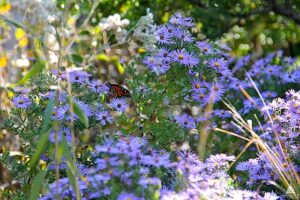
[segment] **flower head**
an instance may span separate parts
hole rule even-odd
[[[108,111],[104,110],[105,111],[100,111],[95,114],[97,119],[98,120],[99,120],[102,125],[106,125],[108,123],[112,124],[113,119]]]
[[[117,98],[119,99],[112,99],[110,103],[110,106],[116,110],[117,111],[121,112],[125,112],[126,110],[129,106],[125,100],[126,99]]]
[[[15,106],[19,108],[28,108],[32,103],[29,97],[22,96],[18,96],[14,98],[13,101],[12,101]]]

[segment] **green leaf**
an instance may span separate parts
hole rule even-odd
[[[45,150],[47,146],[49,138],[49,135],[52,128],[50,128],[47,132],[41,135],[37,143],[37,146],[35,150],[29,165],[31,169],[31,172],[37,164],[39,160],[40,156]]]
[[[88,127],[88,118],[78,104],[79,103],[74,102],[76,101],[71,100],[71,103],[73,107],[74,113],[78,116],[80,121],[84,124],[87,129]]]
[[[66,160],[67,167],[68,165],[67,171],[67,175],[71,185],[73,188],[75,192],[76,190],[76,178],[74,174],[75,174],[74,169],[73,171],[74,167],[71,162],[67,161]]]
[[[42,71],[45,66],[45,65],[44,61],[40,60],[37,60],[33,65],[31,70],[21,79],[22,80],[18,82],[17,85],[21,85],[23,84],[29,79],[33,77],[37,74]]]
[[[52,128],[52,126],[47,132],[49,121],[50,123],[52,113],[54,106],[54,97],[51,97],[49,101],[46,108],[46,111],[43,117],[43,124],[41,129],[39,133],[40,136],[38,141],[36,149],[30,161],[30,164],[31,172],[38,162],[40,156],[44,151],[46,149],[50,132]]]
[[[38,197],[40,191],[42,187],[44,179],[45,179],[46,174],[46,170],[43,170],[39,172],[35,178],[34,177],[33,183],[31,187],[31,190],[29,199],[32,200],[36,200]]]
[[[66,163],[68,167],[67,168],[67,175],[70,182],[75,192],[76,190],[77,187],[78,189],[78,185],[76,181],[76,176],[79,177],[79,172],[75,165],[74,164],[72,160],[70,149],[70,148],[65,137],[66,136],[63,136],[62,141],[62,146],[64,154],[66,158]]]
[[[80,55],[76,54],[72,54],[71,57],[74,63],[75,63],[79,64],[83,62],[83,59]]]
[[[40,135],[46,131],[49,123],[51,119],[52,114],[54,107],[54,103],[55,105],[54,99],[55,97],[54,96],[50,98],[47,105],[46,110],[43,117],[43,122],[42,127],[40,131],[40,134],[38,135]]]
[[[69,147],[69,146],[66,139],[64,135],[63,134],[62,145],[63,151],[67,161],[71,162],[72,161],[71,154]]]

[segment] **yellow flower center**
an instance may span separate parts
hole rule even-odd
[[[219,66],[220,68],[220,63],[218,62],[216,62],[215,61],[214,66],[218,68]]]
[[[179,54],[178,57],[179,60],[183,60],[184,56],[181,54]]]

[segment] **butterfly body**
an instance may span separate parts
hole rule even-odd
[[[107,99],[109,101],[114,98],[127,98],[131,97],[131,93],[127,89],[122,86],[117,84],[113,84],[109,82],[104,83],[108,86],[109,90],[109,91]]]

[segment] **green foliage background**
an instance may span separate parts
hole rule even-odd
[[[166,22],[170,15],[178,11],[183,13],[187,16],[192,16],[197,23],[198,35],[200,39],[211,39],[209,40],[221,39],[227,41],[233,49],[235,54],[242,55],[251,52],[260,55],[264,53],[278,49],[283,49],[287,55],[296,56],[300,51],[300,30],[299,26],[300,22],[300,1],[296,0],[200,0],[118,0],[114,1],[108,0],[104,0],[99,2],[93,17],[90,23],[97,25],[101,18],[115,13],[119,13],[124,17],[131,21],[131,26],[133,26],[140,16],[145,15],[148,9],[153,13],[157,24]],[[93,4],[91,0],[80,0],[73,4],[78,4],[79,10],[72,6],[72,12],[79,12],[83,19],[89,12]],[[64,4],[65,0],[58,0],[58,5]]]

